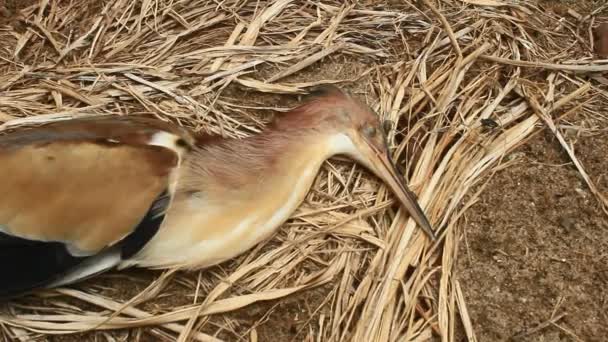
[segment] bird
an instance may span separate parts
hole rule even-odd
[[[277,116],[259,133],[239,138],[199,132],[155,117],[136,114],[120,115],[89,115],[59,120],[35,120],[0,134],[0,298],[12,299],[38,290],[71,285],[113,269],[122,270],[129,268],[200,270],[232,259],[272,236],[303,202],[324,162],[332,157],[342,155],[365,167],[387,184],[402,206],[431,240],[436,239],[432,226],[413,193],[407,186],[390,155],[384,121],[363,101],[334,84],[313,87],[295,107]]]

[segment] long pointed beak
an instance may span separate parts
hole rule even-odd
[[[388,154],[377,152],[375,151],[368,155],[368,160],[376,174],[388,185],[411,216],[432,241],[436,240],[431,224],[417,201],[416,197],[406,185],[404,179],[397,170],[395,165]]]

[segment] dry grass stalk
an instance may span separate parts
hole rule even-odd
[[[516,5],[496,0],[443,1],[441,11],[429,0],[424,1],[430,11],[407,4],[379,8],[350,5],[334,0],[317,3],[293,0],[273,1],[236,0],[212,1],[114,1],[90,13],[91,1],[81,0],[72,2],[42,1],[22,10],[28,30],[21,33],[6,27],[0,29],[0,116],[0,132],[49,116],[59,120],[81,115],[126,115],[148,112],[164,120],[236,138],[259,132],[268,121],[268,111],[279,115],[291,106],[293,98],[286,96],[277,105],[278,94],[303,94],[312,85],[340,82],[365,95],[383,117],[397,123],[389,138],[394,145],[393,153],[442,239],[431,245],[405,213],[398,209],[387,190],[358,168],[335,161],[326,164],[306,202],[274,238],[231,262],[196,274],[177,273],[161,276],[144,290],[126,298],[93,280],[70,289],[59,289],[24,298],[1,309],[2,334],[25,340],[37,334],[68,334],[81,331],[145,327],[152,335],[185,340],[210,341],[260,338],[255,327],[240,327],[226,314],[261,301],[275,300],[322,285],[328,294],[296,338],[314,341],[423,341],[438,333],[443,341],[454,341],[459,319],[469,340],[475,340],[475,333],[457,277],[453,272],[461,231],[459,219],[483,189],[471,194],[483,177],[510,164],[504,160],[508,153],[538,132],[543,109],[518,89],[534,83],[557,118],[575,111],[592,112],[589,91],[597,87],[578,78],[577,73],[606,71],[606,64],[587,61],[572,46],[582,39],[575,34],[575,22],[560,21],[566,33],[547,32],[544,28],[553,19],[531,4]],[[548,82],[526,71],[531,66],[555,71]],[[436,30],[430,21],[437,16],[446,33]],[[556,121],[542,114],[546,124]],[[133,282],[139,278],[125,271]]]
[[[523,67],[540,68],[551,70],[562,71],[566,71],[582,73],[589,73],[604,72],[608,71],[608,64],[577,64],[573,65],[569,64],[560,64],[537,62],[511,60],[504,58],[493,56],[481,56],[482,58],[493,62]]]

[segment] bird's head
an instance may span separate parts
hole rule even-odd
[[[423,230],[431,239],[435,239],[431,225],[418,203],[414,194],[409,190],[391,158],[387,141],[387,123],[381,121],[378,115],[365,104],[335,87],[326,85],[313,89],[304,104],[297,108],[289,114],[289,118],[277,124],[285,126],[289,125],[293,128],[310,131],[326,139],[331,154],[348,156],[370,170],[387,184],[398,198],[400,202]]]

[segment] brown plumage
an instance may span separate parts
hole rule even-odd
[[[123,238],[134,228],[148,210],[151,203],[167,188],[170,171],[176,166],[176,158],[172,152],[143,146],[119,146],[112,149],[94,142],[68,142],[43,145],[32,144],[14,151],[3,151],[0,155],[1,164],[0,177],[12,181],[0,183],[0,220],[6,228],[5,232],[19,237],[47,241],[62,241],[85,254],[93,254]],[[126,160],[130,161],[129,166],[124,165]],[[31,165],[27,169],[22,165]]]
[[[367,167],[389,184],[401,202],[425,231],[432,237],[429,223],[411,193],[404,186],[388,156],[385,139],[378,116],[366,106],[332,86],[320,88],[301,106],[279,117],[262,134],[242,139],[228,139],[199,135],[167,123],[138,117],[93,117],[38,124],[16,130],[0,137],[0,230],[0,269],[5,274],[14,274],[13,278],[0,280],[0,296],[17,295],[31,289],[69,284],[114,267],[123,268],[133,266],[156,268],[177,267],[192,269],[210,266],[234,257],[271,236],[302,202],[324,161],[336,154],[348,155]],[[7,260],[21,260],[14,264]]]

